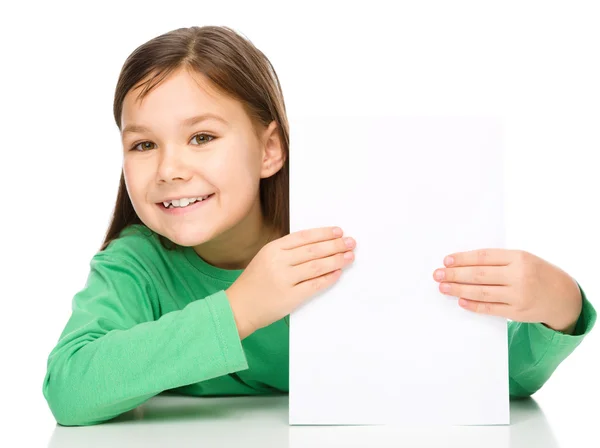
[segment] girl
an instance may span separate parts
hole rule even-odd
[[[288,207],[289,140],[285,106],[277,75],[267,58],[246,39],[226,27],[207,26],[178,29],[155,38],[135,50],[124,63],[116,88],[113,114],[122,137],[123,167],[113,217],[102,247],[92,259],[86,286],[73,297],[71,316],[49,357],[42,391],[57,422],[62,425],[93,425],[113,418],[164,391],[197,396],[274,394],[288,392],[288,315],[306,300],[338,280],[342,269],[352,262],[356,242],[334,226],[289,233]],[[596,312],[577,283],[563,271],[523,251],[485,250],[453,254],[454,262],[443,270],[448,294],[462,298],[460,304],[474,311],[501,315],[516,321],[509,322],[510,388],[511,396],[529,396],[541,387],[558,365],[572,352],[594,325]]]

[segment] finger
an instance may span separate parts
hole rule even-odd
[[[511,306],[505,303],[482,302],[470,300],[461,297],[458,302],[459,306],[467,310],[480,314],[493,315],[507,318],[511,318]]]
[[[286,251],[287,257],[290,266],[294,266],[316,259],[322,258],[336,254],[346,252],[353,249],[355,245],[354,239],[347,237],[325,241],[302,246]]]
[[[446,295],[484,302],[510,303],[510,288],[506,286],[480,285],[468,285],[456,283],[446,283],[444,282],[439,285],[440,292]]]
[[[474,284],[499,285],[510,285],[505,266],[470,266],[466,267],[459,267],[434,270],[433,276],[436,281],[441,281],[457,283]]]
[[[291,276],[290,280],[294,286],[295,285],[303,281],[318,277],[342,268],[348,265],[353,259],[354,255],[352,251],[350,251],[343,254],[339,253],[328,257],[313,260],[291,267]]]
[[[334,284],[340,277],[342,272],[341,268],[324,275],[301,282],[294,286],[294,291],[298,294],[293,294],[295,303],[293,303],[294,308],[296,308],[313,295],[318,292],[324,290]]]
[[[502,266],[510,264],[514,259],[517,251],[502,249],[489,248],[463,252],[453,253],[444,258],[444,265],[448,267],[465,266],[489,266],[491,265]]]
[[[310,229],[307,229],[291,233],[285,236],[280,239],[281,248],[287,250],[308,244],[319,242],[341,237],[343,235],[343,231],[338,227],[332,226],[334,227],[326,227]]]

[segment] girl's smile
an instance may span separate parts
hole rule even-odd
[[[215,192],[203,200],[194,202],[184,207],[175,207],[172,205],[165,207],[163,202],[158,203],[157,206],[164,212],[170,215],[178,216],[188,214],[205,207],[207,202],[213,202],[213,197],[215,196]]]

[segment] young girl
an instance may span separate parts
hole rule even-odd
[[[57,422],[62,425],[90,425],[104,422],[134,408],[163,391],[200,396],[277,394],[288,392],[289,329],[285,318],[303,302],[340,279],[341,270],[353,261],[354,240],[334,226],[289,233],[288,205],[289,141],[285,106],[277,75],[267,58],[252,44],[229,28],[208,26],[173,30],[142,45],[126,60],[118,81],[114,101],[114,116],[122,137],[123,169],[112,220],[102,247],[92,259],[86,286],[73,297],[71,316],[49,358],[42,391]],[[575,280],[554,266],[526,252],[495,249],[453,254],[454,264],[443,270],[446,284],[465,308],[509,317],[510,395],[527,396],[537,391],[595,324],[596,312]]]

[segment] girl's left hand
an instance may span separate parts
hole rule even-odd
[[[515,321],[526,322],[540,322],[552,329],[566,333],[572,333],[582,310],[582,296],[576,281],[560,268],[530,253],[519,250],[497,249],[483,249],[452,254],[444,259],[445,269],[437,269],[434,273],[434,279],[440,283],[440,291],[445,294],[459,298],[459,305],[464,308],[473,312],[501,316]]]

